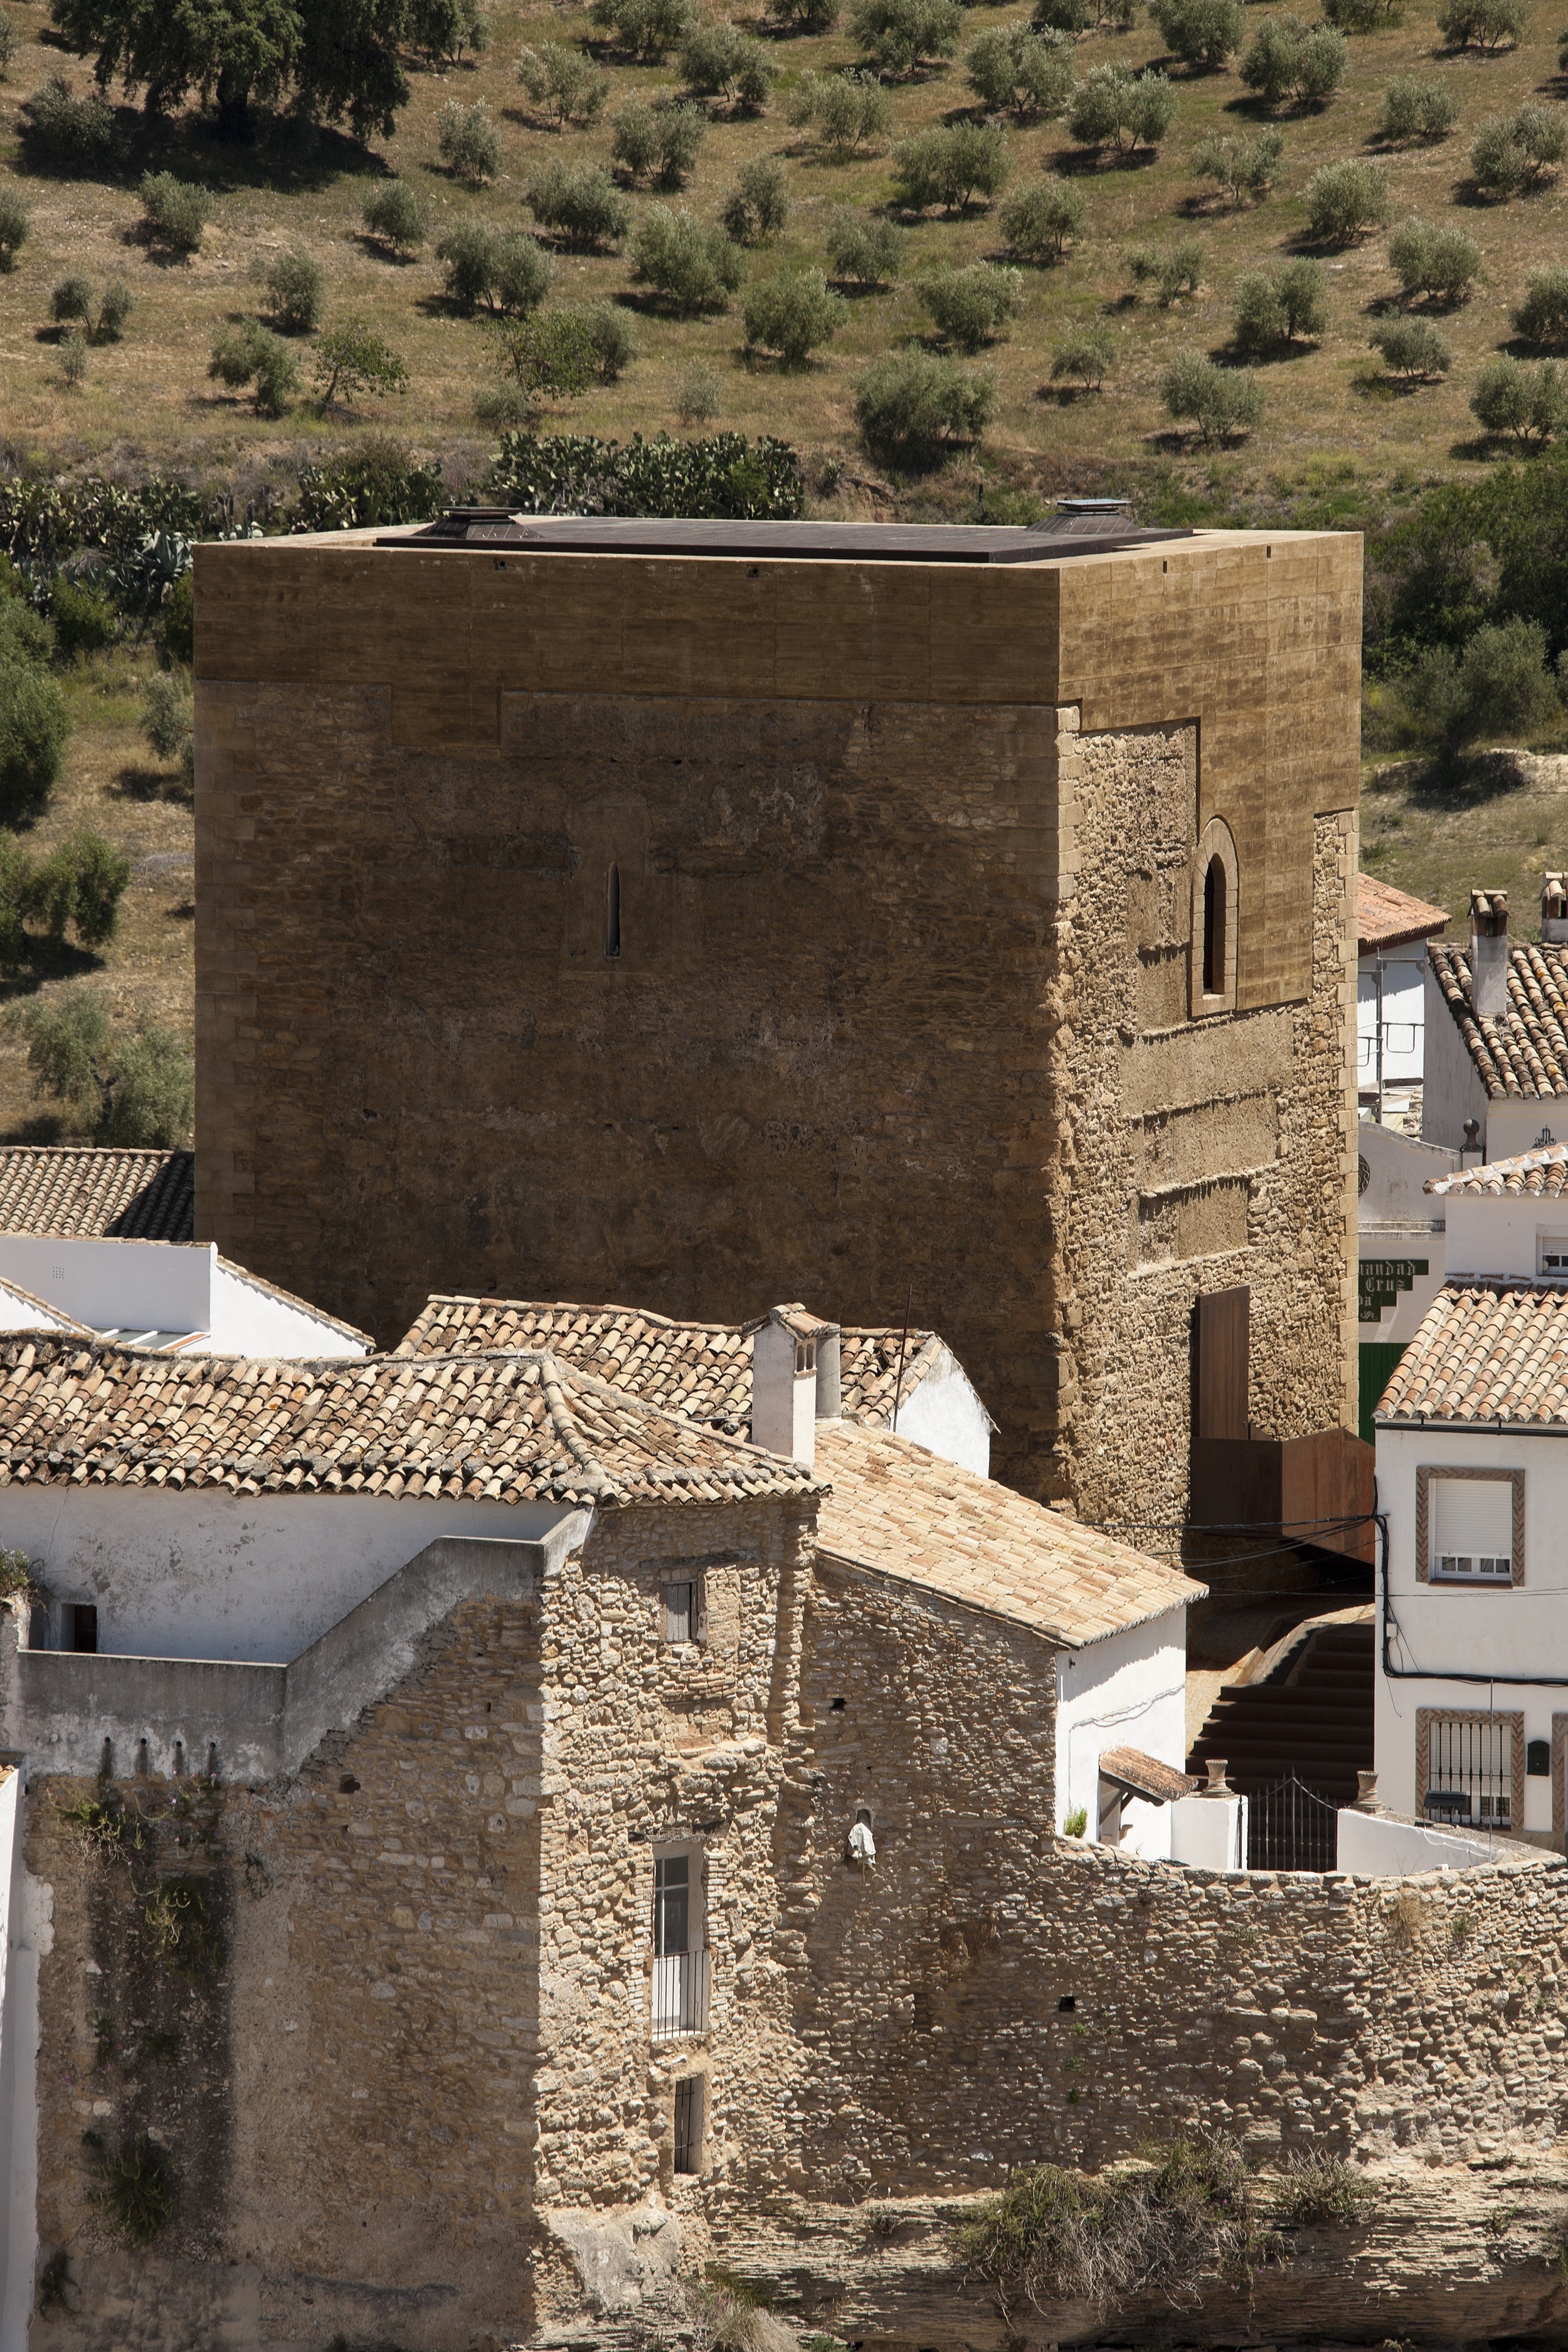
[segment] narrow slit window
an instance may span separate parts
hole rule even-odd
[[[618,865],[611,864],[608,869],[606,879],[605,950],[606,959],[617,959],[621,952],[621,914]]]
[[[1217,855],[1210,859],[1205,877],[1204,920],[1203,991],[1205,995],[1224,994],[1226,987],[1226,876],[1223,860]]]
[[[702,2082],[700,2076],[678,2079],[675,2087],[674,2110],[674,2170],[679,2174],[696,2175],[700,2168],[702,2115]]]

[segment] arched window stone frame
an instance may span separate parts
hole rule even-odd
[[[1213,817],[1204,828],[1194,855],[1190,948],[1190,1000],[1192,1017],[1197,1019],[1235,1010],[1237,992],[1237,945],[1238,928],[1238,873],[1236,847],[1229,829],[1222,818]],[[1205,991],[1205,884],[1211,863],[1218,859],[1225,877],[1225,926],[1222,985],[1217,991]]]

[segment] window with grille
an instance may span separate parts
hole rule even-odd
[[[1428,1728],[1428,1786],[1424,1798],[1426,1817],[1467,1825],[1510,1829],[1512,1822],[1511,1727],[1506,1719],[1434,1718]]]
[[[702,2116],[702,2077],[693,2076],[677,2080],[675,2086],[674,2115],[674,2169],[677,2173],[696,2174],[700,2168]]]
[[[1513,1484],[1510,1478],[1468,1479],[1437,1476],[1431,1481],[1431,1548],[1430,1574],[1433,1580],[1509,1584],[1512,1576]]]
[[[687,1953],[689,1948],[690,1903],[690,1856],[681,1853],[655,1859],[655,1954],[658,1957]]]

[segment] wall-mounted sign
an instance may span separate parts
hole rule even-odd
[[[1428,1275],[1429,1261],[1411,1259],[1363,1259],[1359,1262],[1359,1296],[1358,1322],[1378,1324],[1384,1307],[1396,1305],[1399,1294],[1411,1291],[1415,1278]]]

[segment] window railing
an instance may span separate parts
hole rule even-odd
[[[653,1962],[651,2009],[651,2039],[655,2043],[708,2031],[710,1953],[705,1949],[692,1952],[656,1956]]]

